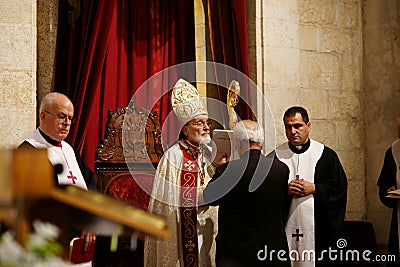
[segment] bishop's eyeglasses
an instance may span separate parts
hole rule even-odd
[[[56,114],[54,114],[48,111],[44,111],[44,112],[54,116],[57,119],[61,121],[69,120],[72,123],[70,124],[74,123],[74,117],[72,116],[70,116],[62,112],[60,112]]]
[[[198,122],[188,123],[191,125],[195,127],[196,128],[201,128],[206,127],[206,125],[209,127],[211,127],[212,123],[211,121],[196,121]]]

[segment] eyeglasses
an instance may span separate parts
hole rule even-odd
[[[57,119],[61,121],[69,120],[72,124],[74,121],[74,117],[72,116],[70,116],[62,112],[60,112],[56,114],[50,113],[52,112],[45,111],[44,112],[54,116]]]
[[[206,126],[207,124],[207,127],[211,127],[212,123],[211,121],[200,121],[192,123],[189,124],[197,128],[201,128]]]

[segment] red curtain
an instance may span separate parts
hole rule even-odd
[[[108,110],[127,106],[132,97],[146,80],[154,74],[176,64],[195,61],[194,2],[186,0],[172,0],[168,1],[158,0],[133,1],[129,0],[101,0],[73,1],[61,0],[59,4],[59,18],[54,90],[64,93],[70,97],[75,106],[76,123],[72,126],[68,141],[79,150],[89,166],[93,168],[95,151],[99,142],[103,139]],[[246,0],[208,0],[208,17],[213,61],[225,64],[239,70],[249,76],[247,48],[246,13]],[[136,98],[135,105],[159,113],[161,126],[170,112],[169,94],[165,94],[178,77],[176,73],[168,72],[164,78],[147,86],[146,91]],[[241,101],[236,109],[241,118],[251,118],[251,112],[246,104]],[[226,88],[217,88],[219,100],[226,102]],[[241,84],[241,97],[250,101],[248,88]],[[195,81],[188,73],[187,80]],[[174,128],[172,124],[168,119],[168,127]]]
[[[59,29],[54,90],[67,94],[72,100],[75,106],[76,123],[72,127],[68,140],[74,147],[78,148],[87,164],[93,168],[95,152],[99,141],[103,138],[108,109],[116,110],[127,105],[138,88],[150,77],[156,73],[170,66],[195,60],[194,29],[194,11],[193,1],[181,0],[164,1],[156,0],[137,1],[125,0],[112,0],[102,1],[77,1],[79,5],[72,6],[64,1],[60,1]],[[153,112],[158,112],[161,124],[167,117],[171,109],[167,92],[172,80],[176,81],[178,77],[165,77],[166,81],[158,86],[152,86],[134,102],[136,106],[148,108]],[[69,18],[65,15],[67,11],[71,14],[79,14]]]
[[[210,36],[211,56],[213,61],[227,65],[240,71],[249,77],[248,44],[246,22],[246,0],[207,0],[208,10],[208,23],[210,31]],[[240,83],[241,89],[239,105],[234,109],[241,119],[254,119],[254,115],[250,107],[250,88],[248,83]],[[223,76],[219,73],[211,74],[217,76],[218,83],[228,85],[232,79],[238,79],[238,77],[232,77],[227,70]],[[226,103],[227,88],[222,86],[217,86],[218,98],[221,102]],[[224,123],[226,127],[228,121],[226,112],[226,108],[221,106],[221,113],[225,114]]]

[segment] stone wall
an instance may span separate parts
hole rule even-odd
[[[365,103],[365,111],[364,118],[365,122],[366,158],[366,187],[367,197],[368,217],[374,224],[378,243],[386,243],[388,238],[389,227],[391,215],[391,210],[382,205],[378,197],[378,193],[376,183],[382,166],[385,151],[398,136],[395,124],[397,116],[400,116],[400,2],[389,0],[363,0],[364,26],[363,32],[364,46],[363,59],[364,75]]]
[[[363,112],[364,112],[362,81],[362,48],[361,1],[344,1],[340,0],[330,1],[308,0],[310,1],[299,1],[300,70],[300,92],[299,103],[307,106],[314,121],[314,127],[313,138],[319,140],[337,152],[345,170],[348,178],[349,187],[346,219],[351,220],[366,219],[365,173],[364,128]]]
[[[276,145],[286,141],[282,121],[282,115],[285,109],[292,105],[301,105],[307,108],[311,116],[312,130],[311,136],[336,150],[343,164],[349,180],[348,200],[346,220],[367,220],[373,222],[378,244],[386,244],[391,211],[384,207],[378,199],[376,182],[383,160],[385,150],[397,137],[395,126],[395,118],[400,115],[400,59],[400,3],[396,1],[364,0],[292,0],[284,1],[248,0],[248,23],[251,78],[256,82],[267,98],[269,107],[258,101],[258,118],[262,118],[265,110],[270,108],[275,119],[276,133]]]
[[[13,147],[21,142],[23,136],[32,130],[36,127],[36,35],[36,1],[28,0],[3,0],[0,6],[0,113],[0,119],[1,123],[0,132],[0,148]]]
[[[366,216],[364,128],[364,94],[362,86],[362,48],[361,1],[325,0],[309,0],[265,1],[248,1],[248,16],[249,48],[251,72],[251,77],[258,85],[266,96],[275,120],[276,130],[276,145],[286,141],[282,119],[283,112],[292,105],[303,105],[309,112],[312,128],[311,137],[334,149],[339,155],[348,177],[349,189],[346,220],[365,220]],[[267,107],[258,101],[258,116],[262,117]]]

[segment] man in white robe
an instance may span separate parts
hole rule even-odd
[[[287,165],[290,169],[288,192],[291,199],[288,207],[289,213],[286,228],[286,233],[290,251],[294,251],[299,254],[293,254],[292,266],[335,266],[335,262],[330,259],[328,253],[323,254],[323,250],[337,249],[336,242],[344,220],[347,198],[347,179],[337,154],[331,149],[316,141],[309,138],[311,127],[307,111],[303,108],[294,106],[288,109],[285,113],[283,118],[288,141],[275,149],[276,157]]]
[[[94,177],[92,172],[80,156],[64,139],[68,136],[73,119],[74,113],[74,108],[72,103],[68,97],[60,93],[53,92],[46,95],[43,99],[40,106],[39,113],[40,124],[38,128],[29,134],[19,148],[23,149],[30,148],[40,148],[47,149],[49,161],[55,168],[55,183],[60,186],[65,185],[70,185],[78,187],[84,190],[91,188],[95,188]],[[83,230],[81,236],[85,238],[85,250],[94,242],[96,236]]]
[[[144,266],[215,266],[215,237],[217,233],[217,207],[199,207],[202,203],[202,191],[210,179],[209,171],[213,166],[210,161],[210,150],[207,144],[210,140],[210,131],[207,111],[196,88],[186,81],[180,79],[176,84],[173,89],[171,102],[175,113],[183,126],[180,134],[179,141],[167,150],[159,163],[155,176],[152,194],[149,206],[149,211],[165,218],[171,231],[171,236],[169,240],[162,240],[147,236],[145,242],[145,255]]]

